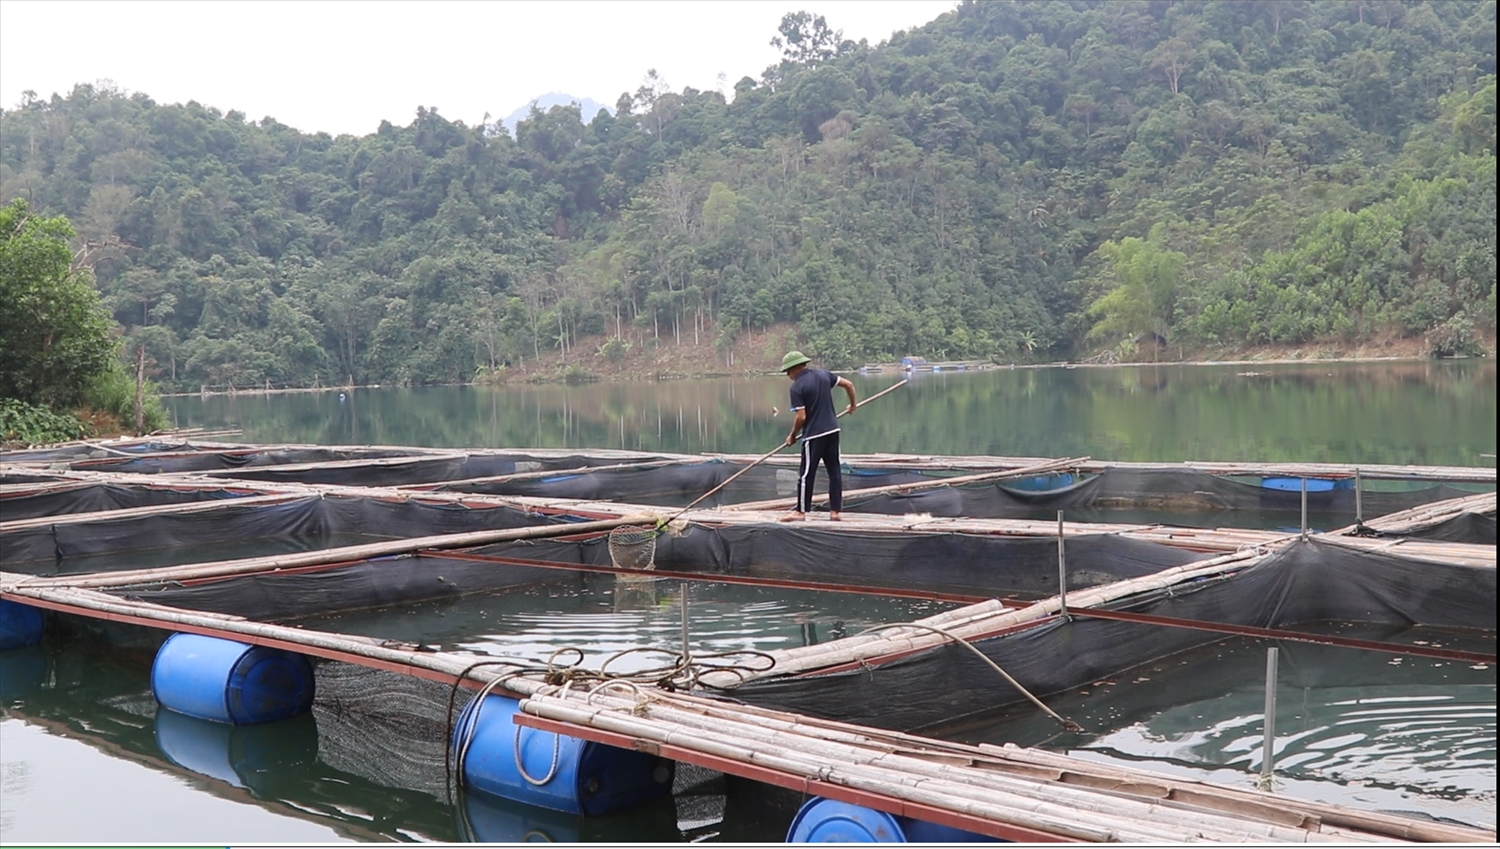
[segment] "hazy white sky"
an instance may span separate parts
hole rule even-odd
[[[718,89],[722,72],[726,94],[742,76],[756,77],[780,55],[769,43],[784,13],[803,10],[822,15],[848,38],[879,43],[893,32],[919,26],[956,7],[955,0],[660,0],[457,2],[291,2],[287,0],[188,2],[0,0],[0,106],[13,108],[28,89],[44,97],[67,92],[77,83],[109,80],[124,90],[146,93],[161,103],[196,101],[226,111],[235,108],[254,120],[269,116],[302,130],[363,135],[374,131],[382,119],[407,125],[419,106],[437,107],[441,115],[474,125],[488,113],[495,121],[551,90],[591,98],[612,109],[620,93],[635,90],[652,67],[674,88]]]

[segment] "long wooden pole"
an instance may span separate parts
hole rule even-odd
[[[667,523],[674,520],[704,500],[721,490],[737,478],[776,454],[783,448],[787,447],[787,443],[783,442],[745,467],[680,510],[669,519]],[[909,382],[906,378],[868,398],[858,406],[866,406],[871,402],[900,388]],[[836,414],[836,418],[844,416],[849,411],[846,409]]]
[[[757,466],[786,447],[786,443],[782,442],[770,451],[763,455],[729,477],[681,509],[670,518],[667,523],[674,520],[706,499],[725,488],[729,484],[739,477]]]
[[[603,520],[565,523],[512,529],[468,532],[339,547],[287,555],[277,555],[159,568],[75,576],[35,577],[27,579],[24,583],[41,586],[63,586],[79,588],[114,587],[179,580],[226,576],[355,561],[415,552],[426,549],[461,548],[510,541],[582,534],[609,530],[623,525],[640,524],[640,517],[632,516]]]
[[[1023,468],[936,479],[918,483],[897,484],[844,491],[845,500],[896,492],[910,492],[939,487],[1034,476],[1077,466],[1090,458],[1084,457],[1054,460]],[[774,510],[796,502],[792,497],[745,503],[723,508],[725,512],[735,511]],[[816,503],[828,498],[827,494],[813,498]]]

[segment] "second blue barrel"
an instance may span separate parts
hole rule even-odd
[[[676,764],[658,756],[586,741],[513,723],[519,701],[494,694],[469,702],[454,730],[454,749],[462,754],[463,776],[469,787],[504,798],[570,813],[596,815],[620,810],[671,792]]]
[[[290,718],[310,709],[314,692],[314,678],[311,665],[304,655],[225,639],[179,632],[168,639],[158,651],[151,673],[152,690],[161,705],[189,716],[237,725],[261,723]]]
[[[41,610],[35,607],[0,598],[0,651],[37,645],[41,641],[44,624],[43,616]]]

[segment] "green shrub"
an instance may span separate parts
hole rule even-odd
[[[617,336],[609,339],[597,347],[596,356],[602,356],[612,363],[617,363],[623,360],[632,347],[631,343]]]
[[[570,384],[577,384],[591,382],[598,378],[578,364],[568,364],[566,367],[560,370],[560,375],[565,383]]]
[[[30,445],[47,444],[81,439],[88,435],[86,426],[74,416],[55,413],[48,408],[11,398],[0,399],[0,441],[7,445]]]
[[[97,376],[84,395],[84,403],[90,408],[107,414],[118,421],[122,431],[133,431],[135,424],[135,380],[128,372],[124,363],[115,359],[107,370]],[[143,402],[144,433],[163,429],[168,426],[168,419],[162,404],[158,387],[148,380],[143,388]]]
[[[1484,352],[1474,333],[1473,323],[1464,311],[1460,310],[1446,321],[1431,329],[1426,336],[1426,342],[1429,354],[1436,358],[1459,356],[1482,356]]]

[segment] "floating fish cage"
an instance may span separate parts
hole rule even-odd
[[[629,452],[465,452],[428,449],[233,446],[216,448],[202,442],[183,449],[101,451],[0,452],[0,464],[14,464],[0,471],[0,483],[13,486],[0,496],[5,521],[91,509],[119,509],[234,495],[232,482],[360,487],[396,487],[420,491],[601,501],[680,507],[745,471],[704,505],[716,508],[785,498],[794,493],[796,471],[772,464],[746,469],[749,461]],[[1082,464],[1077,470],[1013,476],[994,458],[950,458],[946,465],[927,458],[904,460],[846,458],[846,511],[882,515],[924,514],[939,517],[998,518],[1050,518],[1060,511],[1091,521],[1113,520],[1201,523],[1205,516],[1228,525],[1289,526],[1304,511],[1320,526],[1341,527],[1361,520],[1494,489],[1493,483],[1443,479],[1441,470],[1425,470],[1413,480],[1361,479],[1352,467],[1332,477],[1325,474],[1248,474],[1233,465],[1217,472],[1180,464]],[[119,483],[75,481],[76,487],[28,491],[20,484],[46,482],[34,469],[178,476],[198,477],[196,487],[133,484],[121,492]],[[222,478],[227,485],[215,495],[204,490],[202,477]]]
[[[1304,710],[1277,720],[1318,724],[1317,734],[1282,744],[1284,781],[1315,798],[1329,789],[1309,764],[1366,760],[1355,780],[1384,781],[1379,753],[1343,754],[1348,747],[1387,748],[1362,717],[1398,720],[1379,705],[1397,703],[1430,732],[1411,752],[1459,746],[1468,754],[1392,756],[1411,793],[1335,798],[1377,808],[1494,793],[1495,509],[1441,511],[1386,540],[1165,528],[1047,529],[1005,518],[1196,501],[1215,511],[1307,511],[1314,494],[1350,521],[1469,492],[1441,485],[1393,491],[1284,484],[1191,470],[1098,469],[920,488],[947,475],[926,468],[854,470],[849,522],[778,523],[726,501],[710,514],[653,526],[650,563],[625,570],[605,528],[634,510],[719,486],[742,466],[720,460],[559,454],[234,450],[139,451],[143,457],[29,458],[54,469],[0,472],[0,553],[8,583],[0,614],[6,657],[0,687],[23,715],[74,730],[41,686],[74,662],[48,633],[100,640],[137,625],[97,625],[81,617],[191,626],[172,636],[120,641],[113,651],[150,652],[149,672],[100,704],[135,716],[136,730],[101,735],[101,744],[324,812],[340,808],[320,784],[342,782],[451,802],[457,816],[423,833],[436,839],[523,840],[536,828],[561,840],[591,839],[591,818],[629,817],[640,840],[697,838],[734,820],[725,774],[652,752],[529,726],[503,676],[481,691],[411,676],[423,655],[459,657],[569,687],[574,669],[617,671],[627,690],[660,686],[754,709],[955,741],[1089,749],[1140,724],[1175,722],[1210,701],[1234,715],[1185,729],[1211,778],[1248,777],[1266,757],[1244,741],[1258,682],[1246,675],[1248,653],[1270,645],[1290,647],[1280,687],[1305,694]],[[968,840],[965,829],[917,818],[799,799],[774,811],[778,839]],[[1442,725],[1442,712],[1407,710],[1431,697],[1489,721]],[[785,468],[766,467],[730,499],[778,491]],[[413,662],[359,665],[357,648],[406,652]],[[268,629],[270,643],[215,632],[214,621]],[[1082,727],[1058,730],[1032,704],[1038,696]],[[1492,829],[1471,804],[1431,808]],[[467,544],[403,545],[403,540],[482,534]],[[142,464],[111,477],[81,464]],[[335,660],[310,651],[331,639],[343,647]],[[965,517],[933,525],[902,517]],[[356,840],[390,836],[349,826]],[[1436,787],[1443,768],[1462,786]],[[857,495],[878,485],[916,488]],[[766,840],[764,822],[741,835]],[[1333,731],[1362,727],[1360,741]],[[1203,743],[1227,728],[1233,739]]]

